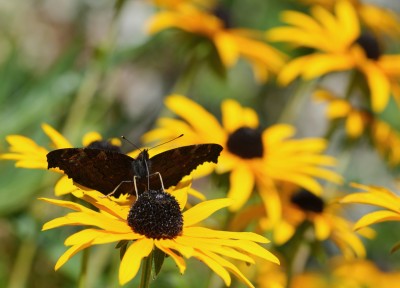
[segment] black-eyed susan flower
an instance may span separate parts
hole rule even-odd
[[[329,181],[340,182],[341,178],[335,173],[323,167],[335,165],[335,158],[321,154],[327,145],[325,140],[318,138],[292,139],[296,129],[289,125],[274,125],[264,130],[260,128],[257,113],[253,110],[242,106],[234,100],[225,100],[222,104],[222,126],[212,114],[196,103],[181,95],[173,95],[166,98],[165,103],[167,107],[183,119],[163,118],[158,119],[158,127],[143,136],[144,142],[161,141],[172,138],[171,136],[181,133],[185,135],[181,140],[190,143],[201,143],[208,142],[220,144],[224,147],[215,169],[217,173],[230,173],[230,186],[228,197],[234,199],[234,203],[230,208],[235,211],[241,208],[247,201],[256,185],[269,213],[275,217],[280,217],[281,207],[275,186],[275,182],[284,181],[294,183],[317,194],[321,193],[322,188],[316,178],[324,179]]]
[[[365,215],[356,222],[353,229],[357,230],[371,225],[377,223],[389,221],[400,221],[400,197],[386,188],[382,187],[365,185],[354,183],[353,182],[352,186],[359,189],[363,191],[358,193],[353,193],[344,197],[341,201],[341,203],[352,203],[365,204],[375,206],[380,208],[384,208],[385,210],[374,211]],[[400,247],[400,242],[392,249],[397,251]]]
[[[269,73],[277,74],[283,65],[285,57],[284,54],[266,43],[263,33],[254,30],[246,29],[234,29],[229,26],[226,21],[216,15],[222,13],[215,13],[199,7],[201,5],[190,5],[189,1],[173,4],[173,9],[164,9],[154,15],[149,21],[148,29],[151,34],[156,33],[169,28],[176,28],[189,33],[202,36],[210,40],[217,50],[220,59],[224,66],[228,68],[234,66],[237,62],[239,58],[244,58],[251,64],[253,71],[257,80],[263,82],[267,80]]]
[[[295,11],[284,11],[282,20],[291,26],[273,28],[267,32],[267,37],[273,41],[282,41],[301,47],[314,48],[315,52],[293,59],[283,68],[278,77],[279,82],[285,85],[289,83],[299,76],[306,80],[313,79],[335,71],[346,71],[355,69],[365,76],[370,92],[370,101],[372,110],[377,113],[382,112],[387,105],[391,94],[399,103],[400,97],[399,91],[400,63],[400,54],[394,54],[388,55],[383,53],[379,43],[373,35],[362,31],[355,8],[346,0],[335,1],[335,14],[320,6],[311,7],[311,16]]]
[[[264,230],[272,230],[274,242],[278,245],[284,244],[293,237],[295,233],[299,231],[299,226],[310,223],[313,229],[307,229],[313,232],[308,237],[310,241],[316,241],[321,242],[329,240],[335,244],[346,258],[363,257],[367,254],[360,238],[353,230],[353,223],[344,217],[339,204],[337,200],[328,201],[304,189],[300,189],[291,185],[286,185],[281,190],[280,196],[283,208],[282,217],[279,222],[273,223],[266,217],[260,216],[259,221],[260,227]],[[366,229],[362,231],[359,231],[361,236],[372,238],[375,233],[370,229]]]
[[[295,276],[291,288],[298,288],[306,287],[311,288],[340,288],[344,287],[371,288],[379,287],[386,288],[396,287],[400,278],[400,272],[382,270],[379,266],[370,260],[362,259],[342,259],[334,258],[329,261],[329,270],[321,272],[313,271],[309,271]]]
[[[397,15],[394,11],[384,8],[372,3],[365,3],[365,1],[355,0],[346,0],[353,5],[361,21],[369,30],[374,31],[376,35],[384,33],[393,37],[398,37],[400,33],[400,23]],[[301,0],[299,1],[309,5],[320,5],[325,7],[329,9],[329,10],[333,10],[337,0]]]
[[[345,99],[338,97],[331,92],[325,89],[319,89],[314,92],[314,100],[328,103],[327,104],[326,115],[329,120],[342,119],[345,121],[345,128],[347,135],[351,138],[357,138],[361,136],[365,130],[372,122],[372,114],[365,110],[361,108],[357,108],[351,103]]]
[[[324,89],[318,89],[314,94],[316,101],[322,101],[327,103],[327,108],[326,112],[327,118],[332,120],[339,119],[343,119],[345,122],[345,127],[347,135],[352,138],[356,138],[366,134],[370,135],[370,137],[375,148],[379,153],[387,162],[390,167],[394,167],[400,163],[400,133],[388,123],[376,117],[371,113],[366,110],[343,99],[338,97],[329,91]]]
[[[188,210],[181,212],[185,204],[180,195],[187,195],[181,191],[188,187],[177,187],[174,192],[155,191],[151,190],[144,193],[139,197],[132,207],[120,205],[96,191],[88,191],[83,194],[82,199],[99,209],[99,212],[73,202],[50,199],[41,199],[49,203],[70,209],[75,211],[62,217],[54,219],[44,224],[43,231],[66,225],[74,225],[87,226],[89,227],[72,235],[66,239],[65,245],[71,246],[59,259],[55,266],[56,270],[66,263],[71,257],[80,251],[94,245],[124,241],[130,243],[121,261],[119,271],[119,281],[121,285],[125,284],[135,277],[141,265],[142,259],[149,257],[155,249],[160,250],[171,258],[176,264],[180,273],[184,273],[186,268],[185,258],[197,258],[211,268],[229,286],[231,282],[230,272],[249,287],[254,287],[250,282],[230,260],[236,260],[254,263],[253,256],[257,256],[268,261],[279,263],[278,259],[271,253],[256,243],[268,243],[267,239],[257,234],[248,232],[233,232],[213,230],[197,225],[202,221],[218,210],[231,204],[231,199],[219,199],[202,202]]]
[[[15,166],[20,168],[35,169],[47,169],[48,165],[46,156],[49,151],[53,149],[72,148],[72,144],[61,134],[48,124],[42,124],[42,128],[44,132],[49,138],[51,142],[49,149],[39,145],[36,142],[29,138],[21,135],[8,135],[5,140],[10,144],[9,152],[0,154],[0,159],[5,160],[11,160],[16,161]],[[90,132],[85,134],[82,140],[83,146],[93,148],[119,150],[121,143],[119,139],[103,140],[100,134],[96,132]],[[72,192],[76,189],[71,179],[64,175],[57,183],[55,187],[55,194],[59,196]],[[51,169],[56,172],[63,173],[60,169]]]
[[[377,150],[381,155],[387,159],[388,164],[393,167],[400,164],[400,132],[395,129],[390,125],[384,121],[373,121],[372,126],[371,133],[372,139]]]

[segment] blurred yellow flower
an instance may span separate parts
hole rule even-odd
[[[366,1],[354,0],[348,0],[348,2],[352,4],[357,12],[361,22],[377,35],[381,34],[383,33],[392,37],[398,37],[400,34],[400,25],[399,21],[398,16],[394,11],[380,7],[371,3],[363,3]],[[320,5],[325,7],[331,10],[333,10],[337,0],[301,0],[299,1],[309,5]]]
[[[213,43],[224,66],[228,68],[234,66],[240,57],[246,59],[251,65],[256,78],[259,82],[265,82],[268,78],[270,72],[277,74],[284,64],[285,55],[266,43],[264,39],[263,33],[254,30],[246,29],[230,29],[222,19],[211,13],[194,5],[183,3],[181,5],[176,4],[173,9],[162,10],[154,15],[149,21],[148,30],[151,34],[157,33],[168,28],[177,28],[190,33],[203,36],[207,38]]]
[[[386,209],[372,212],[365,215],[360,219],[356,222],[354,229],[360,229],[373,224],[388,221],[400,221],[400,197],[394,193],[382,187],[375,186],[371,186],[354,183],[353,182],[352,186],[359,189],[365,191],[360,193],[353,193],[344,197],[341,201],[341,203],[351,203],[366,204],[375,206]]]
[[[297,46],[317,49],[314,53],[298,57],[292,60],[283,68],[278,77],[279,82],[286,85],[299,76],[306,80],[317,78],[331,72],[356,69],[365,75],[370,92],[370,98],[372,110],[377,113],[382,112],[388,103],[391,93],[400,105],[400,54],[384,55],[378,42],[372,34],[362,33],[358,17],[355,9],[347,0],[340,0],[335,2],[335,15],[321,6],[314,6],[311,10],[312,17],[300,12],[292,11],[283,12],[283,21],[291,25],[291,26],[273,28],[266,33],[269,40],[287,42]]]
[[[327,104],[327,110],[326,112],[327,118],[332,120],[337,119],[345,119],[345,127],[347,135],[352,138],[357,138],[361,136],[364,132],[367,126],[371,124],[373,116],[365,110],[354,107],[350,102],[338,97],[329,91],[325,89],[319,89],[314,92],[314,97],[317,101],[326,102]]]
[[[313,228],[312,239],[319,241],[331,240],[339,249],[346,258],[365,257],[366,253],[363,243],[358,236],[353,230],[353,224],[341,215],[340,205],[335,201],[327,202],[320,197],[306,190],[291,187],[290,189],[283,189],[281,192],[283,211],[281,221],[271,226],[271,221],[267,218],[260,218],[260,226],[265,230],[273,230],[274,243],[281,245],[287,242],[298,231],[300,226],[306,222],[312,223]],[[360,235],[371,238],[375,235],[372,229],[365,229],[360,231]]]
[[[7,135],[6,140],[10,145],[8,153],[0,154],[0,160],[12,160],[16,161],[15,166],[20,168],[35,169],[47,169],[48,165],[46,155],[51,150],[65,148],[73,148],[72,144],[61,134],[48,124],[42,124],[42,128],[44,132],[49,138],[51,142],[50,149],[41,146],[31,139],[21,135]],[[85,134],[82,140],[82,145],[85,147],[97,147],[100,145],[106,145],[115,149],[119,149],[121,143],[119,139],[114,138],[107,141],[103,141],[101,135],[96,132],[90,132]],[[65,175],[57,182],[55,189],[55,195],[59,196],[70,193],[77,189],[73,184],[72,180]],[[62,170],[56,169],[50,169],[53,171],[63,174]]]
[[[400,132],[391,127],[389,124],[383,121],[374,121],[372,125],[372,139],[374,143],[376,148],[381,155],[386,158],[390,166],[394,167],[400,163]]]
[[[275,186],[275,182],[284,181],[294,183],[317,194],[321,193],[322,189],[316,178],[339,183],[341,179],[339,175],[321,166],[331,166],[335,164],[335,158],[321,154],[327,144],[325,140],[319,138],[291,139],[296,132],[293,126],[281,124],[272,126],[262,131],[259,127],[258,116],[254,110],[242,106],[234,100],[225,100],[222,104],[222,126],[212,114],[196,103],[181,95],[172,95],[166,98],[165,103],[168,108],[179,116],[182,120],[164,117],[158,120],[158,127],[150,131],[143,136],[144,142],[163,141],[181,133],[185,135],[181,140],[190,143],[217,143],[224,147],[215,170],[220,174],[230,172],[230,186],[228,197],[235,200],[230,208],[235,211],[241,208],[248,200],[255,186],[257,186],[264,203],[272,218],[280,217],[281,207]]]
[[[123,241],[133,241],[128,247],[121,261],[119,271],[119,281],[121,285],[125,284],[135,277],[141,265],[142,259],[149,256],[156,249],[160,250],[173,259],[179,269],[180,273],[184,273],[186,266],[184,258],[196,258],[208,266],[229,286],[231,282],[230,271],[248,287],[254,287],[235,265],[224,257],[249,263],[254,263],[253,255],[269,261],[279,264],[279,260],[271,253],[256,243],[268,243],[267,239],[257,234],[249,232],[231,232],[214,230],[195,225],[207,218],[215,212],[231,204],[231,199],[218,199],[203,202],[181,213],[185,203],[179,195],[186,195],[185,185],[170,193],[150,190],[140,195],[132,207],[120,205],[96,191],[88,191],[83,194],[82,199],[100,210],[98,212],[74,202],[42,198],[43,201],[76,211],[52,220],[43,225],[43,230],[69,225],[90,226],[85,229],[75,233],[66,239],[65,245],[71,246],[58,260],[55,267],[56,270],[66,263],[71,257],[80,251],[94,245]]]
[[[371,261],[362,259],[351,259],[353,260],[338,259],[334,259],[330,261],[330,268],[328,273],[308,272],[294,276],[292,288],[341,288],[345,287],[358,288],[388,288],[397,287],[400,280],[400,273],[398,272],[382,271],[376,264]]]

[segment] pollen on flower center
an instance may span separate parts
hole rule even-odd
[[[230,152],[239,156],[242,158],[249,159],[254,158],[258,158],[263,156],[263,146],[261,134],[259,130],[246,127],[241,127],[231,134],[228,139],[227,143],[227,147]]]
[[[381,55],[382,54],[381,49],[377,40],[373,35],[364,33],[360,35],[360,36],[356,41],[363,49],[365,51],[367,58],[375,60],[378,60]]]
[[[301,209],[304,211],[309,211],[317,213],[319,213],[323,212],[323,211],[325,204],[323,200],[317,196],[310,192],[304,189],[302,189],[302,190],[294,194],[291,198],[291,202],[296,205]]]
[[[173,239],[181,234],[183,227],[183,217],[178,203],[173,196],[163,191],[149,190],[139,196],[139,197],[130,209],[127,220],[129,225],[135,233],[144,235],[148,238],[159,239]]]

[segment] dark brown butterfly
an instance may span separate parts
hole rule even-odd
[[[161,175],[163,184],[165,188],[176,185],[184,176],[188,175],[198,166],[206,162],[212,162],[217,163],[219,155],[223,148],[217,144],[200,144],[196,145],[184,146],[166,151],[149,158],[148,150],[146,149],[141,152],[136,159],[130,157],[124,154],[106,149],[84,148],[72,148],[60,149],[49,152],[47,156],[48,168],[58,168],[64,171],[75,183],[88,188],[96,190],[106,195],[114,192],[112,196],[118,196],[126,193],[131,194],[142,193],[149,189],[157,190],[162,187],[159,175],[152,175],[158,173]],[[138,191],[136,191],[133,183],[135,177],[136,181]]]

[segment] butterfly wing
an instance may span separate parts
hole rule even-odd
[[[180,180],[185,176],[190,174],[196,167],[206,162],[210,162],[217,163],[218,158],[223,148],[221,145],[215,144],[200,144],[198,145],[193,145],[185,146],[169,150],[156,155],[150,159],[151,174],[159,172],[161,175],[165,189],[166,188],[177,185]],[[159,177],[151,177],[150,188],[155,189],[159,186]]]
[[[132,166],[134,159],[124,154],[101,149],[81,148],[68,148],[51,151],[47,154],[48,168],[58,168],[62,170],[76,183],[91,189],[99,191],[106,195],[110,193],[123,181],[132,181],[134,174]],[[131,194],[135,193],[133,183],[129,183],[120,186],[114,196],[118,196],[122,193],[127,193]]]

